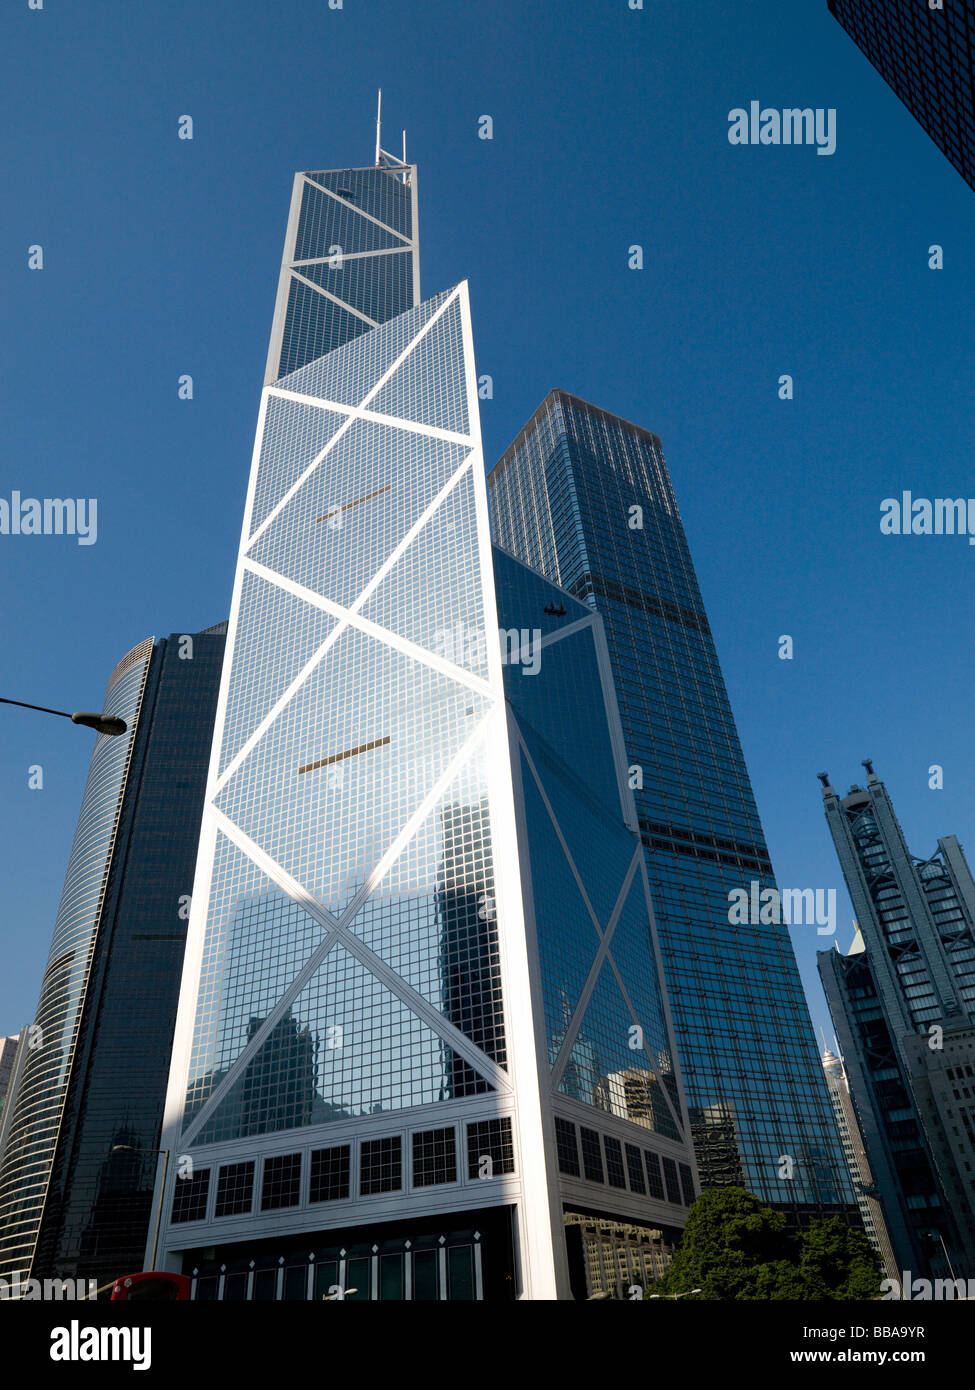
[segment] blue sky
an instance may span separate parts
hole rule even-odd
[[[551,387],[561,386],[658,432],[674,481],[780,885],[839,889],[841,947],[849,945],[851,912],[823,818],[816,773],[826,769],[842,793],[873,756],[915,853],[951,832],[972,849],[972,577],[975,554],[963,538],[881,536],[879,502],[908,488],[917,497],[968,496],[971,485],[975,196],[828,13],[824,0],[709,0],[538,4],[384,0],[297,0],[122,3],[11,0],[3,16],[5,187],[0,209],[0,291],[4,302],[1,495],[97,497],[98,541],[0,535],[0,695],[63,708],[98,708],[112,667],[141,638],[207,627],[227,614],[293,170],[371,163],[376,87],[384,87],[384,144],[397,150],[403,125],[419,168],[423,295],[469,278],[479,371],[492,374],[496,396],[481,409],[486,459],[493,462]],[[35,1006],[94,736],[63,721],[5,707],[0,718],[0,851],[4,888],[0,1033],[19,1029]],[[838,149],[730,146],[727,113],[755,99],[770,107],[835,107]],[[816,929],[793,932],[816,1026],[830,1026],[815,972]],[[177,377],[194,375],[195,400],[177,400]],[[26,269],[30,245],[44,246],[44,271]],[[778,400],[780,374],[795,377],[795,400]],[[945,269],[928,270],[928,245],[943,245]],[[194,140],[176,138],[180,115],[193,115]],[[480,115],[494,117],[494,140],[476,138]],[[31,764],[44,767],[44,790],[27,790]],[[778,660],[778,637],[792,635],[795,659]],[[627,249],[643,246],[644,269],[628,270]],[[930,765],[944,767],[944,789],[928,789]]]

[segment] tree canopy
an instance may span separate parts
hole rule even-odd
[[[646,1296],[687,1294],[692,1288],[702,1290],[695,1298],[820,1300],[867,1299],[880,1295],[879,1262],[864,1233],[848,1227],[839,1217],[817,1218],[795,1236],[787,1232],[785,1215],[765,1206],[751,1192],[733,1187],[704,1191],[690,1208],[679,1248],[665,1276],[649,1289]]]

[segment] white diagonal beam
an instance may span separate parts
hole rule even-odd
[[[360,311],[331,291],[316,283],[292,268],[292,279],[297,280],[371,327],[379,327],[379,322]]]
[[[343,415],[354,415],[367,421],[430,437],[438,438],[470,448],[475,446],[471,436],[454,431],[401,417],[393,416],[279,387],[268,387],[268,395]]]
[[[182,1135],[181,1142],[189,1144],[313,974],[334,944],[339,941],[410,1010],[425,1020],[435,1033],[498,1089],[508,1090],[511,1083],[503,1069],[348,929],[350,923],[432,811],[484,737],[489,721],[489,711],[448,764],[340,916],[336,917],[219,809],[210,808],[218,827],[260,870],[330,933],[324,942],[312,953],[293,980]]]
[[[441,504],[472,465],[472,454],[458,468],[449,478],[359,594],[349,610],[343,609],[340,621],[264,717],[217,781],[212,794],[214,798],[256,743],[346,627],[348,615],[357,612],[380,584]],[[276,585],[283,588],[292,583],[273,571],[255,568],[255,563],[245,558],[240,564],[256,573],[261,572]]]
[[[449,308],[456,300],[459,293],[459,288],[446,298],[444,302],[426,322],[360,402],[355,413],[351,414],[283,496],[241,549],[249,550],[272,521],[294,495],[359,416],[358,412],[376,395]]]
[[[330,189],[308,177],[307,173],[303,173],[304,182],[319,192],[323,192],[345,209],[352,212],[402,240],[409,247],[413,246],[410,239],[403,234]]]

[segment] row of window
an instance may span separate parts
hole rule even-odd
[[[510,1117],[467,1123],[467,1174],[470,1179],[490,1178],[515,1171]],[[410,1137],[412,1187],[419,1188],[458,1181],[457,1130],[451,1127],[414,1132]],[[396,1136],[358,1142],[358,1196],[366,1196],[403,1190],[403,1137]],[[311,1151],[307,1157],[307,1199],[310,1203],[349,1199],[352,1183],[352,1145],[343,1144]],[[262,1163],[259,1210],[268,1212],[301,1204],[304,1153],[266,1155]],[[221,1165],[217,1172],[214,1219],[249,1214],[253,1208],[256,1173],[256,1159]],[[212,1169],[201,1168],[176,1182],[172,1208],[173,1223],[206,1219]]]
[[[558,1115],[555,1120],[559,1169],[564,1174],[626,1190],[689,1208],[695,1198],[692,1172],[689,1165],[609,1136],[583,1126],[577,1126]]]

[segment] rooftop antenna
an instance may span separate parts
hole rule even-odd
[[[375,164],[378,168],[380,164],[381,146],[381,110],[382,88],[378,89],[376,128]]]

